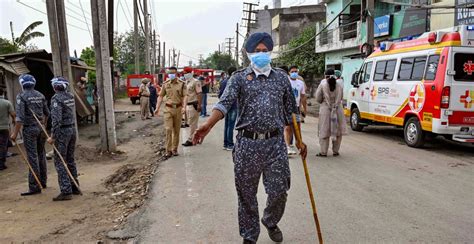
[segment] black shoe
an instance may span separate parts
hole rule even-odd
[[[182,144],[182,145],[186,147],[193,146],[193,143],[190,141],[186,141],[186,142]]]
[[[72,190],[72,194],[75,195],[82,195],[81,191],[74,189],[76,190]]]
[[[186,128],[186,126],[185,125],[181,125],[181,128]]]
[[[27,196],[39,194],[41,193],[41,190],[37,191],[30,191],[19,194],[22,196]]]
[[[7,166],[2,166],[1,168],[0,166],[0,170],[4,170],[8,168]]]
[[[190,127],[190,125],[189,124],[185,124],[185,127]]]
[[[277,227],[279,226],[276,226],[272,228],[267,228],[270,239],[275,242],[282,242],[283,240],[283,236],[281,230]]]
[[[250,240],[244,239],[243,242],[243,244],[256,244],[256,242]]]
[[[53,198],[53,201],[61,201],[72,200],[72,194],[66,194],[60,193],[57,197]]]

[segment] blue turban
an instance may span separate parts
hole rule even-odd
[[[32,75],[26,74],[21,74],[19,78],[19,82],[22,87],[25,86],[34,86],[36,84],[36,80],[35,79]]]
[[[247,41],[245,45],[245,49],[248,53],[252,53],[255,52],[255,48],[259,45],[258,44],[262,43],[266,46],[269,51],[273,51],[273,41],[271,35],[265,32],[256,32],[258,33],[253,33],[247,40]]]
[[[68,79],[67,81],[64,77],[58,76],[59,77],[54,77],[51,81],[51,83],[53,87],[58,86],[62,86],[65,90],[69,84]]]

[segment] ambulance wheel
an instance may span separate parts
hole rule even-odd
[[[354,131],[362,131],[364,127],[364,126],[359,123],[361,123],[361,119],[359,109],[357,108],[353,108],[351,112],[350,122],[351,128]]]
[[[426,133],[422,131],[421,125],[417,117],[411,117],[407,122],[404,127],[404,138],[407,145],[411,147],[419,148],[423,146],[424,145]]]
[[[135,105],[137,101],[137,99],[135,98],[131,98],[132,105],[133,103]]]

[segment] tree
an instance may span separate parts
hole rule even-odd
[[[13,24],[10,20],[10,25],[12,37],[12,41],[15,46],[24,48],[27,47],[27,43],[33,39],[39,37],[44,37],[43,33],[38,31],[34,31],[34,29],[43,23],[42,21],[36,21],[31,24],[27,27],[25,29],[20,36],[21,37],[15,38],[14,35],[13,28]]]
[[[4,54],[13,53],[20,51],[20,49],[12,43],[12,42],[5,38],[0,37],[0,54]]]
[[[235,66],[235,62],[232,58],[232,56],[226,53],[221,53],[217,51],[209,55],[209,57],[204,60],[204,65],[208,67],[209,68],[216,70],[227,70],[230,66]]]
[[[131,30],[122,34],[116,34],[114,38],[114,62],[117,68],[126,76],[135,72],[135,55],[136,51],[134,45],[134,32],[135,31]],[[139,38],[138,36],[139,44],[139,56],[140,68],[139,66],[140,73],[143,73],[145,69],[145,53],[144,49],[145,43],[145,36],[143,32],[139,30]]]
[[[303,30],[303,32],[289,42],[287,50],[291,50],[286,52],[284,51],[275,61],[276,64],[283,65],[297,65],[302,73],[305,73],[306,76],[319,76],[323,75],[324,71],[324,63],[325,65],[324,55],[315,53],[315,28],[311,26]]]
[[[95,50],[92,45],[91,47],[87,47],[81,51],[80,59],[84,61],[87,65],[91,67],[95,67],[96,65]],[[95,83],[96,77],[96,72],[94,71],[88,71],[88,81],[94,83]]]

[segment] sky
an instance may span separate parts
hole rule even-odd
[[[236,23],[241,24],[243,1],[229,0],[148,0],[149,11],[152,16],[152,23],[160,40],[166,42],[166,48],[176,48],[176,53],[181,52],[180,61],[180,66],[187,65],[191,59],[196,64],[200,54],[205,58],[211,53],[218,50],[218,46],[223,44],[226,38],[231,37],[235,38]],[[0,0],[0,37],[11,39],[10,22],[13,21],[13,30],[17,38],[29,24],[35,21],[43,21],[43,24],[36,29],[44,33],[45,37],[35,39],[33,42],[38,48],[50,51],[49,34],[47,21],[45,0]],[[76,49],[78,57],[83,49],[93,44],[90,12],[90,0],[64,0],[66,9],[68,28],[69,45],[71,57]],[[114,29],[120,33],[133,29],[133,0],[114,0],[115,18]],[[282,0],[282,6],[314,4],[318,0]],[[261,1],[251,0],[245,2],[261,3],[258,8],[262,8],[266,5],[272,6],[272,0]],[[245,35],[245,27],[240,27],[241,34]],[[243,38],[239,36],[239,44],[242,45]]]

